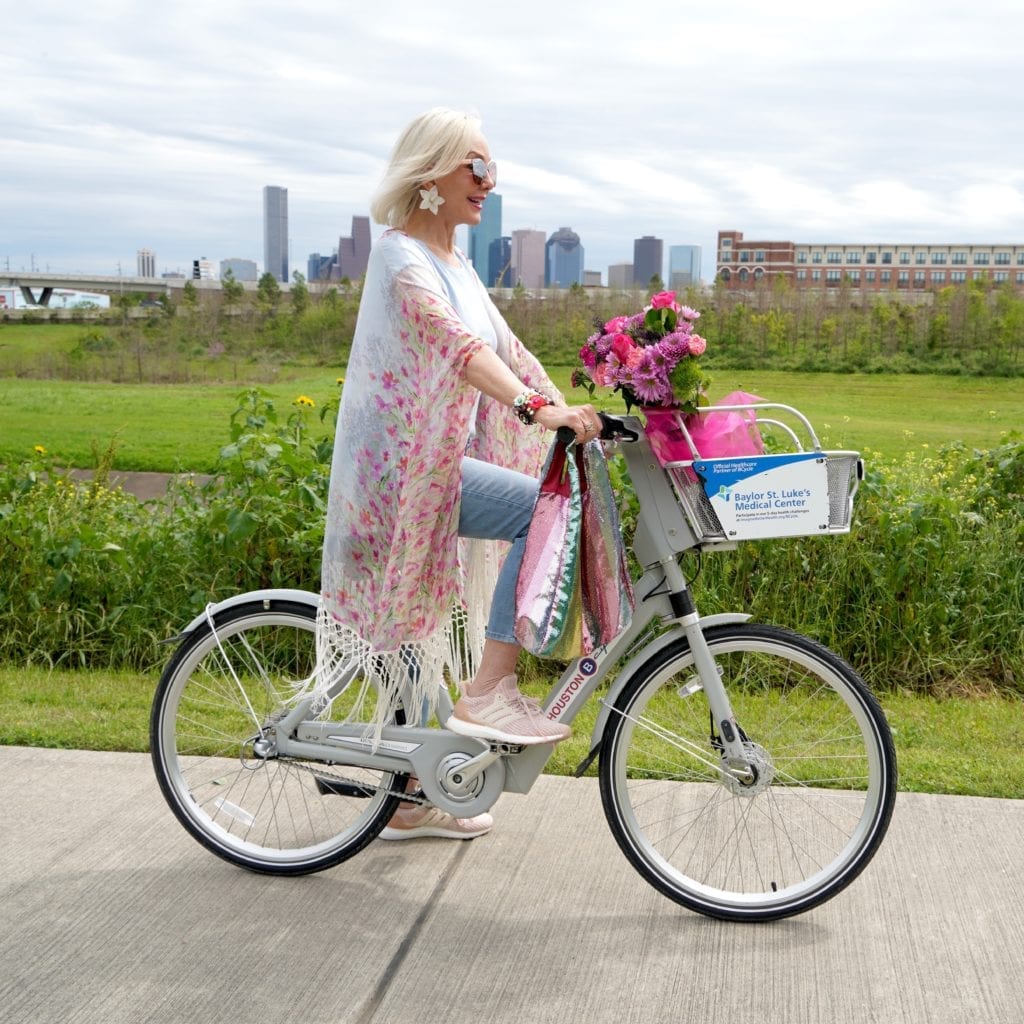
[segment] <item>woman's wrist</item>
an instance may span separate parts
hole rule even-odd
[[[512,409],[521,422],[528,425],[533,424],[537,410],[553,404],[552,399],[533,389],[528,389],[513,399]]]

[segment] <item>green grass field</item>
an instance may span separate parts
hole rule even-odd
[[[210,471],[228,437],[228,418],[244,385],[238,383],[163,385],[110,384],[0,377],[0,462],[18,462],[36,445],[42,445],[65,466],[91,468],[93,444],[103,449],[116,436],[115,469],[139,471]],[[923,445],[937,446],[956,440],[982,449],[997,443],[1004,432],[1022,427],[1020,382],[1012,379],[903,375],[856,375],[721,371],[713,376],[712,399],[739,388],[798,408],[808,416],[827,447],[879,452],[890,458]],[[288,371],[290,379],[266,386],[284,420],[297,395],[306,394],[319,404],[335,395],[341,369],[293,368]],[[568,389],[571,367],[553,367],[550,372],[575,403],[585,400],[585,391]],[[623,410],[617,395],[601,395],[597,404],[611,412]]]
[[[1024,759],[1006,756],[1006,750],[1019,749],[1024,740],[1024,721],[1020,701],[997,697],[935,699],[892,692],[880,698],[894,734],[898,754],[901,790],[1020,799],[1024,789]],[[135,673],[17,668],[0,665],[0,744],[86,749],[144,751],[148,749],[148,716],[157,678]],[[557,747],[546,771],[557,774],[570,774],[587,753],[597,705],[593,701],[574,723],[573,737]],[[545,695],[546,685],[537,682],[527,688],[539,699]]]

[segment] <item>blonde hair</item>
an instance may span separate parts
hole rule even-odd
[[[480,119],[473,114],[437,107],[420,115],[407,125],[399,137],[391,154],[385,174],[371,202],[370,212],[376,222],[392,227],[403,227],[419,203],[419,191],[425,183],[450,173],[465,159],[481,129]]]

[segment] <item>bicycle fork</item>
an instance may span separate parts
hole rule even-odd
[[[724,770],[742,785],[750,784],[757,780],[750,759],[747,738],[736,721],[719,668],[710,650],[701,625],[701,620],[682,570],[674,558],[664,563],[669,598],[678,623],[685,633],[694,661],[694,666],[711,711],[710,736],[711,745],[720,753]]]

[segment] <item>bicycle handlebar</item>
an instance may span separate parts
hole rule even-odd
[[[622,421],[604,412],[598,412],[602,426],[602,430],[599,436],[601,440],[618,440],[637,441],[639,437],[638,433],[625,425]],[[567,446],[575,442],[576,438],[575,432],[568,425],[557,428],[556,435],[557,439]]]

